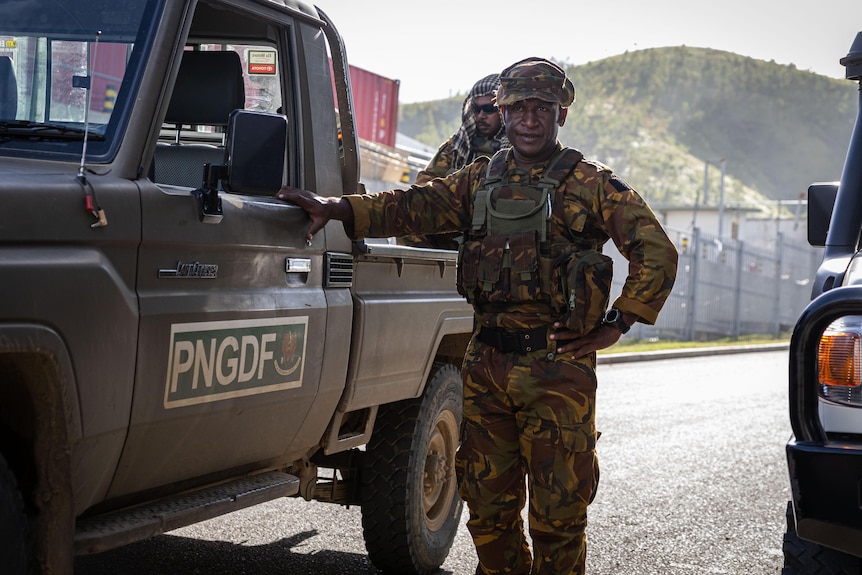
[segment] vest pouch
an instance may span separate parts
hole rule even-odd
[[[482,243],[481,240],[471,240],[466,241],[460,246],[456,279],[456,285],[458,293],[472,303],[475,299],[478,288],[478,270]]]
[[[566,302],[566,308],[562,320],[566,328],[580,335],[586,334],[600,324],[609,304],[613,273],[613,259],[594,249],[589,249],[576,252],[563,261],[559,268],[561,290]]]
[[[540,301],[542,293],[536,231],[529,231],[510,235],[509,240],[509,261],[504,263],[504,272],[509,271],[510,299],[517,302],[532,301]],[[505,263],[510,264],[507,271]]]
[[[550,302],[552,312],[557,316],[561,317],[568,311],[568,305],[562,284],[561,274],[565,272],[565,266],[559,264],[561,258],[556,258],[541,256],[539,258],[540,273],[543,280],[543,294]]]
[[[509,258],[506,250],[507,238],[503,236],[485,236],[481,241],[478,262],[478,290],[481,294],[480,298],[485,301],[492,302],[504,302],[509,300],[509,293],[508,282],[502,280],[508,280],[508,275],[500,274],[504,264],[504,258]]]
[[[549,218],[549,193],[547,189],[537,190],[523,186],[504,186],[498,190],[494,190],[485,197],[487,220],[487,234],[493,236],[508,236],[528,230],[537,230],[543,239],[546,234],[547,219]],[[505,194],[516,194],[519,198],[496,197]]]

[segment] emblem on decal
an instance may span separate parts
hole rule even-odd
[[[277,373],[284,376],[291,375],[299,366],[303,356],[296,354],[297,346],[297,334],[294,332],[289,332],[282,335],[281,348],[281,356],[274,360],[274,366]]]

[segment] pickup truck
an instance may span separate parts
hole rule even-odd
[[[461,418],[460,364],[473,328],[473,311],[455,291],[455,252],[349,240],[339,222],[306,241],[308,220],[303,210],[273,197],[284,183],[332,196],[362,191],[346,49],[326,13],[299,0],[29,0],[0,3],[0,532],[3,573],[71,573],[75,555],[98,553],[275,498],[295,497],[360,507],[369,559],[385,573],[431,573],[445,561],[462,514],[453,469]]]
[[[782,575],[858,575],[862,570],[862,250],[862,102],[860,106],[839,182],[811,184],[808,196],[808,234],[811,245],[825,247],[823,258],[815,277],[811,301],[797,321],[790,345],[789,378],[790,419],[793,434],[786,448],[792,500],[786,508],[787,528],[783,541],[784,563]],[[848,80],[862,83],[862,35],[861,31],[856,37],[847,56],[841,59]]]

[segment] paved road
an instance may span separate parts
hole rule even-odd
[[[787,416],[787,351],[771,351],[633,363],[601,364],[597,419],[602,435],[598,447],[603,472],[598,496],[590,509],[588,569],[589,575],[687,575],[691,574],[772,575],[780,573],[784,508],[789,495],[783,448],[790,434]],[[149,541],[76,561],[76,575],[185,575],[198,574],[248,575],[377,574],[364,555],[359,510],[294,500],[273,502],[180,530]],[[475,554],[463,525],[441,575],[471,575],[475,568]]]
[[[708,573],[742,575],[778,574],[782,563],[780,546],[784,527],[784,511],[789,494],[784,447],[790,435],[787,407],[787,352],[780,351],[601,366],[597,422],[603,433],[598,446],[602,468],[602,483],[590,514],[588,561],[591,575],[680,575]]]

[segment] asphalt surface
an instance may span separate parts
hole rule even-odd
[[[781,540],[784,529],[784,510],[789,494],[784,447],[790,434],[787,412],[787,344],[772,346],[739,346],[653,352],[634,360],[632,354],[603,355],[600,360],[597,423],[602,435],[597,446],[603,474],[598,494],[589,512],[588,575],[777,575],[781,569]],[[364,551],[360,509],[284,498],[185,528],[137,544],[76,560],[75,575],[210,575],[379,575]],[[440,575],[473,575],[476,563],[475,552],[465,525],[465,512],[457,537]]]
[[[608,353],[598,355],[597,361],[598,365],[636,362],[698,357],[708,357],[722,355],[775,351],[789,351],[789,342],[775,343],[744,345],[715,346],[673,349],[641,352]]]

